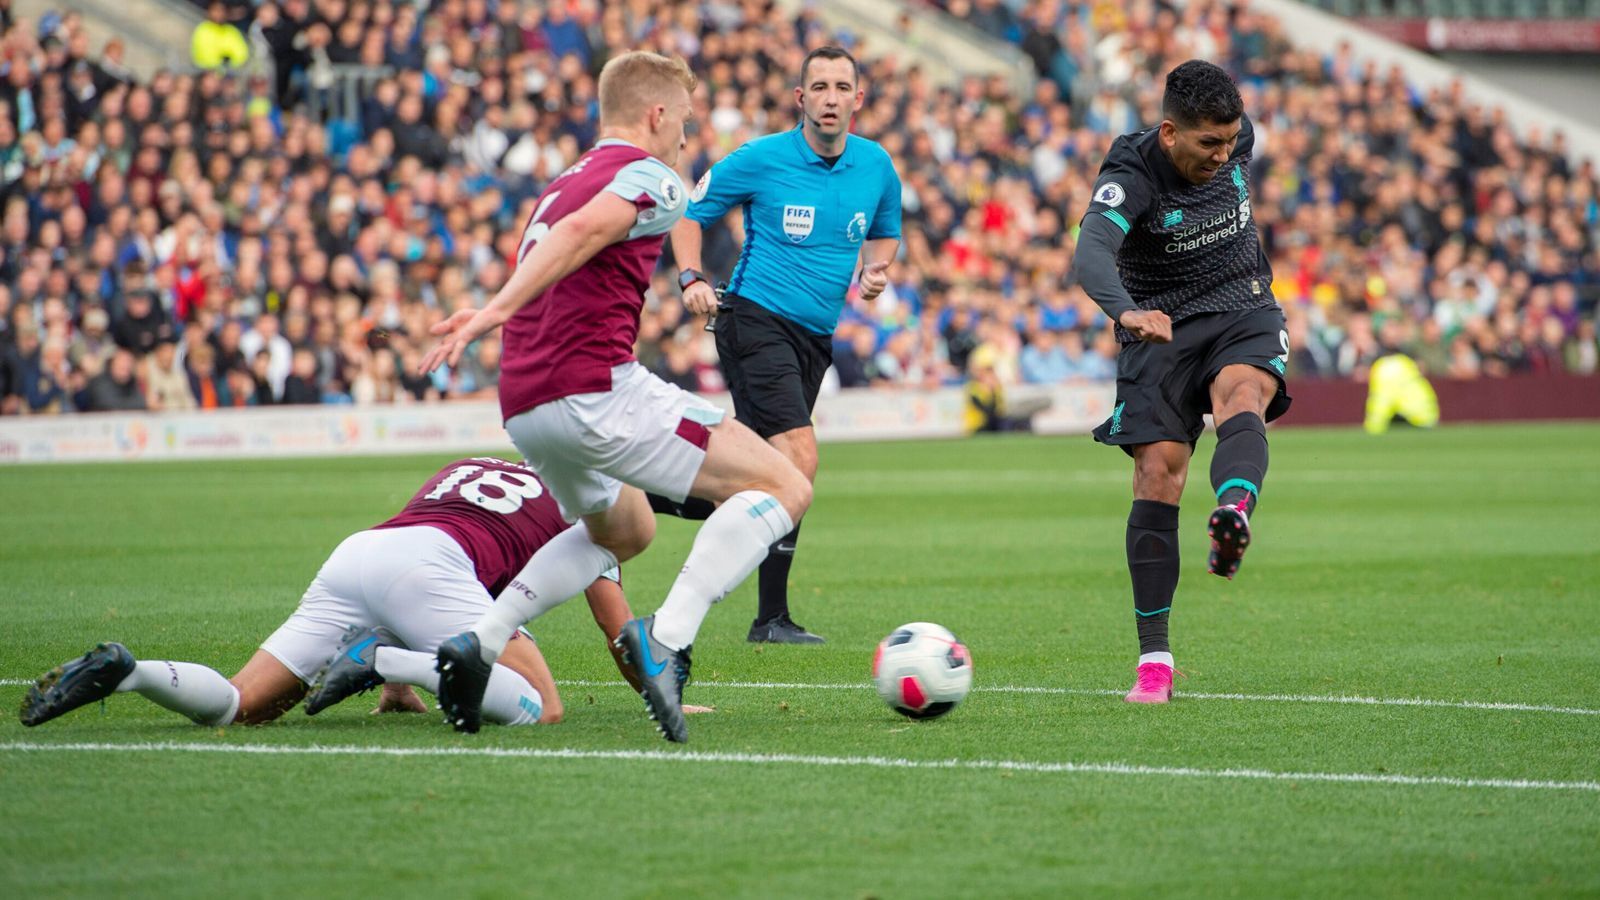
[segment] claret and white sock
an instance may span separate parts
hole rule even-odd
[[[199,724],[218,726],[232,723],[237,712],[240,699],[238,690],[223,675],[208,667],[194,663],[157,660],[137,661],[134,670],[115,688],[116,692],[136,692],[165,708],[187,716]]]
[[[669,649],[678,650],[691,644],[711,606],[736,587],[765,559],[771,546],[793,529],[793,522],[777,499],[763,491],[745,491],[733,495],[709,517],[699,531],[684,565],[655,618],[653,629],[654,638]]]

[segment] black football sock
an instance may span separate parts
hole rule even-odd
[[[788,614],[788,579],[793,560],[800,526],[798,523],[791,532],[772,545],[768,555],[759,568],[758,594],[759,600],[757,623],[765,623]]]
[[[1126,550],[1134,597],[1137,629],[1141,653],[1170,652],[1168,637],[1168,619],[1180,572],[1178,538],[1179,506],[1152,500],[1134,500],[1130,512],[1126,535]]]
[[[694,497],[688,497],[681,502],[674,501],[666,497],[652,493],[647,493],[647,497],[652,510],[657,513],[695,521],[704,521],[715,511],[716,506],[709,501]]]
[[[1241,413],[1230,418],[1217,427],[1217,442],[1210,470],[1211,482],[1221,505],[1234,505],[1241,501],[1247,502],[1246,513],[1252,513],[1258,501],[1268,465],[1268,445],[1265,424],[1259,415],[1252,413]]]

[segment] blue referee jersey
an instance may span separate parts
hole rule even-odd
[[[848,134],[844,153],[831,168],[806,142],[799,126],[793,130],[748,141],[706,172],[691,194],[687,217],[706,227],[722,219],[733,206],[741,206],[746,236],[728,290],[819,334],[831,334],[837,325],[863,240],[901,237],[901,184],[887,152],[874,141]]]

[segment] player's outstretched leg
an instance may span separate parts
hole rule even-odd
[[[811,484],[791,462],[736,420],[725,420],[712,428],[688,494],[718,501],[717,509],[701,526],[688,555],[661,606],[650,617],[625,624],[618,647],[625,652],[640,677],[646,703],[668,740],[686,740],[680,692],[688,677],[688,652],[710,608],[754,572],[773,544],[786,535],[811,504]]]
[[[480,730],[482,722],[482,703],[493,668],[493,658],[485,658],[477,633],[469,631],[448,639],[438,648],[436,665],[439,676],[438,700],[445,715],[445,721],[461,733],[475,733]]]
[[[687,739],[681,706],[681,684],[688,679],[688,650],[709,610],[756,569],[772,544],[793,528],[793,520],[776,497],[763,491],[746,489],[730,496],[701,527],[689,554],[661,607],[645,623],[649,636],[648,641],[632,622],[623,631],[622,649],[630,651],[629,641],[636,646],[632,658],[644,686],[645,701],[667,740],[682,742]],[[683,653],[681,679],[676,690],[664,690],[662,654],[642,658],[641,651],[659,647],[663,653]],[[802,492],[806,503],[810,495]],[[802,479],[798,485],[809,487]]]
[[[1253,411],[1231,416],[1217,427],[1217,445],[1213,458],[1210,475],[1219,504],[1208,519],[1208,535],[1212,541],[1207,567],[1211,573],[1231,579],[1237,574],[1251,540],[1250,517],[1256,506],[1268,464],[1268,445],[1264,420]]]
[[[377,647],[396,647],[405,648],[405,644],[390,630],[380,626],[367,628],[352,626],[347,631],[334,655],[315,678],[305,702],[305,710],[308,715],[313,715],[352,696],[369,690],[386,682],[376,666]]]
[[[41,677],[27,694],[20,713],[24,725],[36,725],[91,702],[103,699],[112,693],[136,692],[165,708],[180,713],[200,724],[217,727],[233,722],[240,707],[241,693],[228,679],[209,667],[193,663],[161,660],[136,661],[124,645],[106,641],[75,661],[68,662]]]
[[[640,694],[651,717],[666,740],[682,743],[687,741],[687,731],[682,706],[682,691],[690,676],[691,664],[691,649],[688,645],[674,651],[654,639],[655,615],[626,622],[614,643],[622,651],[624,662],[633,668],[641,686]]]
[[[20,708],[20,721],[25,726],[36,726],[82,706],[110,696],[135,667],[135,660],[126,647],[115,641],[100,644],[79,658],[60,665],[41,676],[29,689]]]

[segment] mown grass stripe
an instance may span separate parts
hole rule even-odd
[[[1600,709],[1490,701],[1446,700],[1423,698],[1386,698],[1355,695],[1250,694],[1246,693],[1176,691],[1173,696],[1179,701],[1191,700],[1383,706],[1547,713],[1561,715],[1600,716]],[[695,681],[694,687],[725,689],[790,690],[870,690],[872,685],[865,683],[731,682]],[[976,686],[974,692],[1054,695],[1121,696],[1125,690],[1014,685]],[[576,687],[624,687],[621,681],[575,679],[557,681],[558,685]],[[0,686],[25,686],[33,682],[26,679],[0,679]]]
[[[1600,793],[1600,782],[1410,775],[1387,773],[1337,772],[1294,772],[1238,768],[1216,769],[1135,765],[1128,763],[978,759],[926,760],[896,757],[742,753],[681,750],[590,750],[571,748],[407,747],[315,745],[293,746],[271,745],[203,744],[168,742],[118,743],[94,742],[68,743],[30,742],[0,742],[0,752],[39,753],[203,753],[278,756],[361,756],[628,761],[930,770],[1010,771],[1045,774],[1090,774],[1182,778],[1250,780],[1401,786],[1435,786],[1467,789],[1560,790]]]
[[[1351,695],[1254,694],[1223,692],[1197,692],[1175,690],[1174,701],[1199,700],[1388,706],[1532,712],[1568,715],[1600,716],[1600,709],[1502,702],[1416,698],[1386,698]],[[744,689],[825,690],[871,690],[870,683],[804,683],[732,681],[728,682],[694,681],[692,687]],[[981,686],[973,687],[974,692],[1059,695],[1119,696],[1125,693],[1125,689],[1100,689],[1013,685]],[[621,687],[624,683],[599,680],[559,680],[557,684],[578,687]]]

